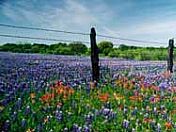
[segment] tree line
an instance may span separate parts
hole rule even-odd
[[[48,45],[44,44],[32,43],[34,44],[28,43],[8,43],[1,45],[0,46],[0,51],[3,52],[25,53],[34,53],[47,54],[66,55],[82,55],[89,56],[91,51],[90,50],[86,45],[81,42],[73,42],[68,44],[66,43],[59,43]],[[144,47],[132,46],[128,46],[124,44],[119,45],[118,47],[114,47],[112,42],[108,41],[103,41],[99,43],[98,44],[98,45],[100,56],[114,57],[126,59],[143,60],[166,60],[168,55],[167,48],[161,47],[157,48],[153,47]]]

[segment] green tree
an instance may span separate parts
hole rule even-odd
[[[73,53],[69,47],[64,47],[56,49],[56,54],[63,55],[73,55]]]
[[[109,41],[103,41],[98,44],[99,52],[104,54],[106,57],[113,49],[113,43]]]
[[[44,44],[39,44],[35,43],[32,45],[31,52],[34,53],[46,53],[47,49],[48,47],[49,49],[49,46]]]
[[[86,54],[86,53],[88,49],[86,45],[81,42],[73,42],[69,44],[69,46],[74,55],[77,55]]]
[[[50,45],[47,51],[47,53],[52,54],[61,54],[61,50],[64,48],[67,48],[69,46],[65,43],[56,43],[58,44],[54,44]],[[62,53],[63,53],[63,52],[62,51]]]

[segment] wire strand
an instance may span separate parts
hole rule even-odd
[[[163,42],[149,41],[139,40],[127,38],[115,37],[103,35],[98,34],[96,35],[100,37],[107,38],[114,39],[127,41],[141,43],[153,43],[162,44],[166,44]]]
[[[5,27],[14,28],[25,29],[36,30],[47,31],[54,32],[58,32],[70,34],[79,35],[91,35],[87,33],[75,32],[61,30],[59,30],[44,28],[33,27],[19,26],[13,25],[5,24],[0,23],[0,26]]]
[[[0,34],[1,37],[16,38],[22,38],[36,40],[40,40],[51,41],[64,42],[77,42],[88,43],[89,45],[89,42],[83,41],[77,41],[67,40],[63,40],[51,38],[48,38],[36,37],[22,36],[16,35],[4,34]]]
[[[37,30],[46,31],[53,32],[57,32],[70,34],[79,35],[85,35],[83,36],[87,35],[86,36],[90,35],[89,33],[75,32],[60,30],[51,29],[45,28],[31,27],[23,26],[19,26],[7,24],[0,23],[0,26],[3,27],[15,28],[22,29]],[[96,35],[99,37],[100,37],[112,39],[127,41],[132,42],[141,43],[145,43],[150,44],[148,43],[162,44],[166,44],[165,42],[161,42],[151,41],[140,40],[128,38],[118,37],[110,36],[99,34]]]

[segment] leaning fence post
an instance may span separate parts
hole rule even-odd
[[[99,58],[98,54],[99,50],[98,52],[98,47],[96,43],[96,33],[95,28],[91,28],[90,38],[91,46],[91,57],[92,71],[92,81],[94,81],[98,82],[99,80],[99,74],[100,76],[99,67]]]
[[[174,43],[174,39],[170,39],[169,42],[168,51],[168,55],[167,66],[167,70],[171,72],[169,73],[173,73],[173,53]]]

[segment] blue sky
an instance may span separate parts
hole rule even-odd
[[[117,44],[126,43],[130,45],[158,46],[168,46],[168,39],[174,37],[176,32],[176,0],[0,0],[0,23],[10,24],[15,25],[57,29],[60,30],[64,30],[89,33],[92,26],[96,28],[97,33],[111,36],[120,37],[143,40],[164,42],[166,44],[161,45],[157,44],[142,44],[131,42],[117,40],[107,39],[106,40],[112,41],[112,42]],[[35,37],[41,37],[61,39],[65,39],[83,41],[89,41],[89,36],[81,36],[58,33],[35,31],[30,30],[12,29],[8,28],[0,27],[0,34],[7,34],[28,36]],[[49,42],[34,40],[5,38],[0,37],[0,43],[13,42],[31,42],[46,43],[50,44],[55,42]],[[97,37],[97,42],[101,41],[105,39],[101,38]]]

